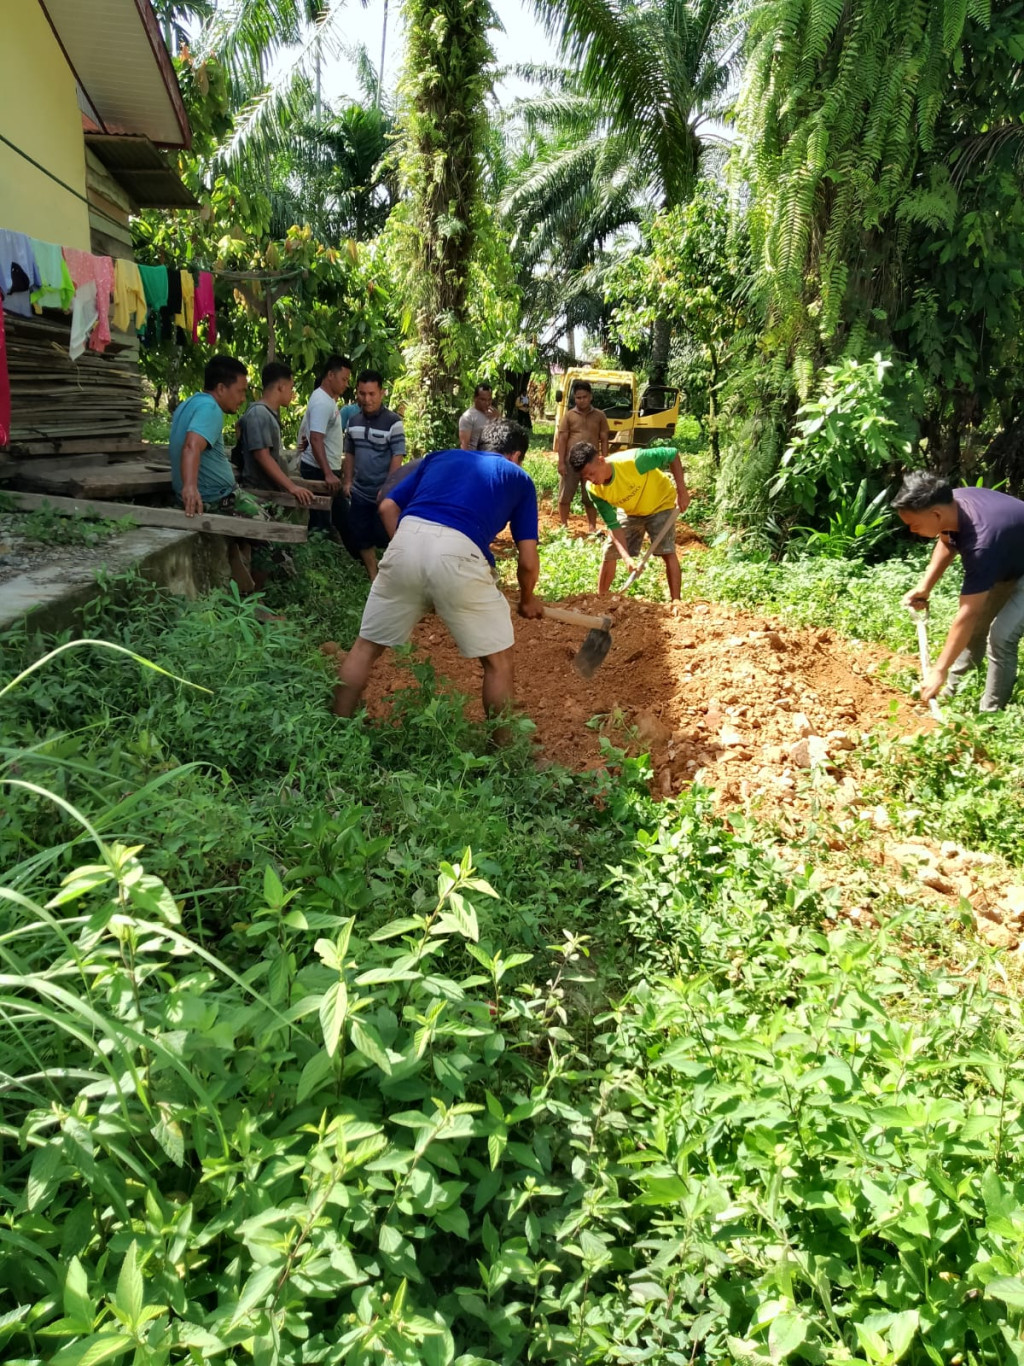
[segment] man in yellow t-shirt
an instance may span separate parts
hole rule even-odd
[[[679,512],[685,512],[691,498],[677,451],[670,447],[634,448],[606,458],[589,442],[579,442],[569,450],[568,466],[586,480],[595,505],[611,534],[600,571],[598,593],[607,593],[615,576],[616,561],[621,557],[632,571],[646,534],[654,545],[662,536],[657,553],[664,562],[671,599],[680,599],[681,571],[675,547],[675,523]]]

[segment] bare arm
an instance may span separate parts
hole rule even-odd
[[[335,493],[341,485],[336,473],[331,469],[326,452],[324,434],[310,431],[309,436],[310,449],[317,464],[322,472],[324,481],[328,486],[330,492]]]
[[[543,605],[534,595],[538,580],[540,567],[537,540],[523,540],[516,542],[518,558],[517,576],[519,585],[519,614],[525,618],[540,618],[543,614]]]
[[[951,625],[944,645],[921,690],[921,699],[926,702],[935,697],[945,683],[950,668],[972,639],[985,613],[991,591],[960,597],[958,611]]]
[[[460,449],[465,450],[470,449],[471,434],[468,429],[464,429],[460,423],[459,430],[459,443]]]
[[[251,452],[254,462],[269,482],[270,487],[275,487],[294,496],[300,505],[307,507],[312,503],[313,494],[307,489],[291,480],[275,461],[268,448],[262,448]]]
[[[182,502],[187,516],[194,516],[203,513],[203,503],[198,491],[197,482],[201,455],[206,450],[209,443],[197,432],[189,432],[186,436],[181,458]]]
[[[941,538],[936,541],[928,567],[917,586],[902,599],[902,605],[919,611],[926,606],[931,593],[957,554],[956,550]]]
[[[564,476],[566,472],[566,464],[568,440],[568,433],[566,425],[564,422],[560,424],[556,438],[556,450],[558,461],[558,468],[559,474]]]
[[[378,511],[382,522],[388,535],[389,539],[393,539],[397,530],[401,512],[399,505],[391,498],[385,497],[379,504]]]
[[[685,474],[678,453],[669,466],[670,472],[675,482],[677,491],[677,505],[680,513],[684,513],[689,505],[691,496],[685,481]]]
[[[610,427],[607,418],[604,418],[601,427],[599,442],[599,453],[602,457],[607,458],[609,453],[610,443]]]

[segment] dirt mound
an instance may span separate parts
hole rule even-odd
[[[885,652],[864,645],[855,650],[829,630],[810,631],[702,601],[671,608],[636,600],[583,596],[563,604],[587,612],[609,612],[613,619],[613,646],[602,668],[587,682],[572,669],[572,659],[584,636],[581,629],[546,621],[516,619],[516,681],[519,704],[537,726],[537,739],[546,757],[578,771],[602,765],[601,734],[618,747],[651,754],[657,790],[669,794],[698,777],[714,785],[728,805],[761,794],[782,797],[795,786],[798,770],[820,765],[855,743],[854,736],[892,718],[903,731],[927,724],[918,708],[875,676]],[[431,659],[438,676],[470,696],[470,715],[479,716],[480,666],[459,656],[441,621],[429,616],[416,630],[413,643]],[[366,695],[371,716],[386,717],[390,692],[409,685],[408,672],[389,653],[380,661]]]

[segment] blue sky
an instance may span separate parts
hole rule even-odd
[[[555,60],[555,48],[532,12],[519,0],[493,0],[493,7],[504,29],[491,31],[491,39],[498,64],[502,66],[530,63],[549,63]],[[346,38],[352,46],[365,45],[375,66],[379,60],[385,0],[370,0],[364,9],[357,0],[350,0]],[[404,25],[400,0],[390,0],[388,8],[388,33],[385,66],[385,89],[394,90],[399,76],[404,49]],[[354,75],[354,63],[350,58],[342,57],[325,63],[322,76],[324,97],[339,103],[358,96]],[[513,78],[500,84],[497,92],[500,103],[505,104],[529,89],[525,84]]]

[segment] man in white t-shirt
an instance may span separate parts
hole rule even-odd
[[[351,362],[346,358],[333,353],[321,367],[319,384],[309,399],[300,429],[297,443],[300,454],[299,474],[303,479],[324,481],[333,497],[331,514],[310,512],[309,528],[329,531],[333,525],[348,552],[358,559],[358,551],[350,534],[348,513],[340,475],[343,463],[343,425],[338,402],[348,387],[351,373]]]

